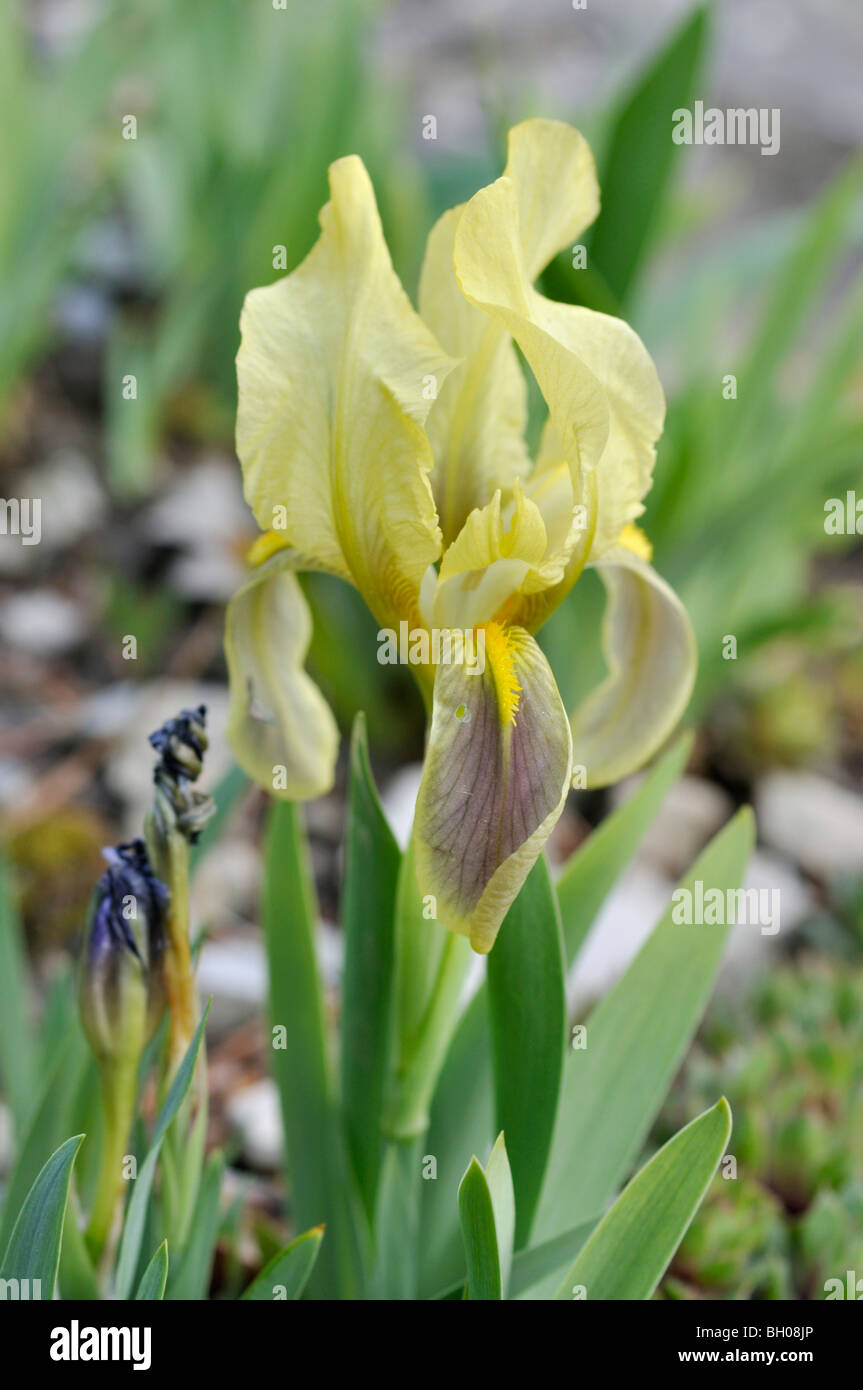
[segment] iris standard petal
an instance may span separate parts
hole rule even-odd
[[[599,467],[608,449],[608,470],[613,482],[603,495],[614,515],[598,529],[613,538],[640,510],[641,498],[648,487],[664,415],[664,397],[653,363],[637,335],[621,320],[580,307],[552,302],[533,289],[533,279],[553,252],[567,244],[575,226],[583,182],[576,151],[584,144],[577,132],[550,122],[532,121],[512,130],[505,175],[470,199],[459,222],[454,247],[456,275],[465,296],[503,324],[520,347],[540,386],[577,493],[580,489],[579,473]],[[575,208],[568,221],[565,212],[568,198]]]
[[[485,631],[485,670],[471,676],[464,665],[438,666],[435,684],[433,718],[415,817],[415,849],[420,892],[435,899],[435,915],[445,927],[469,937],[474,950],[484,954],[492,948],[499,926],[560,815],[570,783],[571,730],[551,670],[537,644],[525,631],[491,624]]]
[[[435,460],[431,480],[445,543],[449,544],[457,536],[471,511],[486,504],[496,487],[509,488],[530,470],[524,437],[527,418],[526,379],[506,329],[465,299],[457,283],[453,266],[453,243],[462,207],[445,212],[429,233],[419,288],[419,313],[446,351],[461,360],[445,382],[427,422],[427,431]]]
[[[445,552],[440,568],[433,609],[435,623],[442,627],[473,628],[494,618],[499,610],[528,579],[534,567],[541,564],[547,548],[547,536],[541,513],[517,485],[512,495],[504,503],[498,489],[487,506],[472,511],[454,542]]]
[[[392,268],[368,175],[360,159],[351,155],[330,166],[330,201],[320,213],[321,236],[309,255],[292,275],[247,295],[241,322],[242,342],[238,357],[239,400],[237,442],[247,498],[263,530],[282,529],[290,546],[325,569],[352,579],[383,626],[413,614],[421,576],[440,553],[441,538],[427,474],[433,458],[422,424],[452,364],[413,309]]]

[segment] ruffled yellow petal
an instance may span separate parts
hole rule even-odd
[[[567,244],[574,227],[585,224],[578,206],[585,178],[577,154],[584,143],[577,132],[544,121],[531,121],[511,131],[508,162],[504,175],[469,201],[458,224],[454,250],[456,274],[464,294],[506,328],[524,353],[548,405],[555,433],[579,494],[584,472],[597,470],[599,488],[595,543],[597,555],[616,541],[624,525],[641,512],[641,499],[649,485],[664,414],[664,398],[655,368],[638,336],[621,320],[580,307],[551,302],[532,288],[535,276],[552,253]]]
[[[247,295],[241,322],[242,342],[238,357],[239,401],[237,440],[247,498],[262,529],[281,528],[289,545],[309,562],[354,581],[383,626],[412,614],[421,577],[440,552],[441,539],[427,474],[433,460],[422,423],[452,364],[411,306],[393,270],[383,237],[370,180],[361,161],[353,156],[337,161],[330,169],[330,201],[321,212],[321,237],[303,263],[290,276]]]
[[[565,123],[534,117],[517,125],[509,131],[505,174],[513,183],[517,195],[518,232],[525,277],[531,283],[559,251],[575,242],[599,214],[600,200],[595,163],[588,143],[577,130]]]
[[[608,673],[602,684],[583,701],[572,718],[574,764],[586,768],[586,785],[593,787],[614,783],[643,765],[670,735],[686,709],[693,686],[697,661],[696,643],[686,611],[674,591],[629,544],[610,548],[595,566],[606,587],[608,599],[603,628],[603,645]]]
[[[527,414],[526,381],[512,344],[504,329],[471,304],[459,290],[453,267],[454,233],[462,212],[461,206],[444,214],[433,227],[428,239],[419,290],[420,314],[447,352],[461,361],[445,382],[426,425],[435,461],[431,478],[445,543],[454,540],[472,510],[485,504],[496,487],[508,488],[527,473],[529,466],[524,437]]]
[[[308,606],[292,568],[292,555],[282,550],[255,570],[227,607],[225,647],[230,687],[230,702],[227,737],[239,764],[258,783],[278,797],[304,799],[323,794],[332,787],[339,740],[338,729],[328,705],[303,668],[311,634],[311,621]]]
[[[471,628],[491,620],[502,606],[525,582],[533,567],[541,563],[547,548],[547,537],[540,510],[526,497],[518,485],[504,504],[498,489],[488,504],[471,512],[457,538],[445,552],[441,565],[433,605],[434,623],[441,627]]]
[[[595,470],[574,475],[562,453],[552,422],[548,421],[545,429],[536,465],[526,485],[526,495],[537,507],[543,519],[548,540],[546,557],[526,577],[520,590],[502,612],[508,621],[535,632],[566,596],[582,572],[592,547],[598,509],[597,504],[598,491]]]
[[[500,925],[559,816],[570,784],[571,732],[551,670],[536,643],[525,631],[493,625],[486,629],[485,670],[469,676],[464,665],[438,666],[435,683],[433,719],[415,817],[415,851],[420,892],[434,899],[436,917],[446,927],[470,938],[474,950],[483,954],[491,949]]]

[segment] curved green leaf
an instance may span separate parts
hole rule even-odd
[[[670,907],[626,972],[588,1018],[585,1049],[572,1051],[567,1064],[557,1126],[536,1226],[538,1238],[547,1238],[601,1210],[636,1158],[693,1034],[710,993],[729,931],[729,925],[677,925]],[[682,886],[691,890],[698,879],[705,891],[739,887],[754,837],[753,813],[745,807],[714,839],[694,865]]]
[[[557,1294],[557,1299],[585,1298],[594,1301],[650,1299],[703,1198],[726,1147],[731,1130],[731,1115],[727,1102],[723,1099],[680,1131],[638,1172],[593,1232],[567,1274]]]
[[[532,1297],[534,1288],[552,1275],[563,1269],[578,1254],[595,1227],[599,1217],[546,1242],[514,1253],[511,1271],[509,1295],[511,1299]],[[464,1295],[464,1280],[459,1280],[432,1296],[434,1301],[461,1299]]]
[[[97,1301],[101,1299],[98,1277],[85,1242],[84,1232],[79,1221],[79,1214],[75,1191],[77,1182],[70,1186],[63,1232],[58,1273],[59,1292],[62,1299],[68,1301]],[[81,1176],[76,1169],[76,1178]]]
[[[66,1140],[51,1156],[38,1175],[19,1213],[0,1267],[0,1279],[29,1280],[31,1289],[35,1280],[41,1285],[41,1297],[52,1298],[56,1279],[72,1168],[84,1135],[77,1135]]]
[[[191,1083],[209,1010],[209,1001],[195,1034],[189,1045],[159,1113],[149,1149],[135,1181],[126,1211],[115,1276],[115,1291],[118,1299],[129,1299],[138,1262],[149,1200],[161,1147],[168,1129],[179,1109]]]
[[[514,1192],[503,1134],[497,1139],[484,1171],[475,1156],[471,1161],[459,1187],[458,1200],[467,1271],[465,1297],[475,1301],[501,1300],[507,1296],[512,1259],[515,1218]]]
[[[4,1195],[3,1218],[0,1228],[0,1251],[7,1244],[18,1213],[41,1168],[73,1126],[75,1103],[85,1069],[92,1060],[83,1032],[75,1018],[48,1070],[36,1104],[21,1140],[16,1162]]]
[[[311,1229],[296,1239],[276,1254],[243,1293],[243,1300],[268,1301],[275,1300],[277,1289],[281,1300],[296,1300],[300,1298],[317,1259],[325,1228],[320,1226]]]
[[[454,1286],[463,1276],[461,1243],[453,1198],[458,1179],[472,1152],[482,1152],[494,1137],[493,1082],[487,990],[483,984],[463,1014],[446,1057],[432,1105],[426,1151],[436,1157],[438,1178],[424,1184],[420,1243],[424,1254],[420,1288],[420,1295],[427,1298],[443,1286]],[[557,885],[568,961],[573,961],[604,900],[636,850],[670,788],[686,764],[692,747],[692,736],[685,733],[651,769],[634,795],[594,831],[565,867]]]
[[[208,1157],[202,1178],[189,1231],[175,1276],[169,1281],[168,1298],[172,1300],[197,1301],[205,1299],[209,1288],[215,1246],[220,1224],[220,1198],[222,1178],[225,1166],[223,1153],[216,1151]]]
[[[589,243],[589,262],[621,303],[631,289],[647,249],[680,148],[672,140],[671,113],[676,109],[690,106],[695,95],[695,84],[706,42],[708,22],[707,6],[696,6],[657,54],[617,112],[601,163],[599,179],[602,192],[602,210]]]
[[[135,1301],[160,1301],[164,1298],[169,1266],[168,1247],[167,1239],[162,1242],[153,1255],[142,1276],[135,1295]]]
[[[460,1020],[445,1060],[431,1108],[431,1121],[425,1144],[426,1153],[435,1157],[437,1167],[436,1180],[423,1183],[420,1242],[423,1255],[419,1296],[429,1298],[436,1289],[464,1279],[463,1253],[455,1198],[459,1180],[472,1152],[485,1152],[494,1135],[494,1093],[487,992],[484,985],[471,1001]]]

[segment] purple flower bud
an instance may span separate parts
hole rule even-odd
[[[96,887],[82,956],[79,993],[82,1021],[95,1055],[101,1060],[139,1054],[165,1010],[161,963],[165,945],[165,921],[169,898],[168,890],[152,873],[143,840],[138,839],[102,851],[109,865]]]

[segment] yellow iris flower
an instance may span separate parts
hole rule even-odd
[[[458,662],[416,668],[432,716],[414,831],[419,891],[435,898],[437,919],[485,953],[563,808],[574,764],[586,767],[588,786],[611,783],[645,762],[670,733],[688,702],[696,665],[692,632],[681,603],[649,564],[649,544],[632,523],[643,510],[664,415],[664,397],[654,365],[637,335],[620,319],[547,299],[533,287],[539,272],[595,219],[600,204],[594,161],[583,136],[566,124],[534,118],[511,130],[504,176],[440,218],[429,235],[416,313],[391,267],[368,174],[357,156],[333,163],[318,243],[292,275],[249,294],[242,314],[237,439],[246,496],[264,533],[251,551],[251,575],[228,609],[226,644],[232,698],[229,734],[239,763],[266,787],[283,768],[281,795],[305,799],[325,792],[332,782],[339,737],[331,711],[303,669],[311,618],[294,572],[324,570],[355,584],[382,628],[483,630],[486,660],[481,674]],[[605,681],[568,717],[547,660],[532,635],[567,594],[585,566],[595,566],[606,586]],[[526,385],[514,344],[518,346],[548,404],[548,418],[535,462],[525,451]]]

